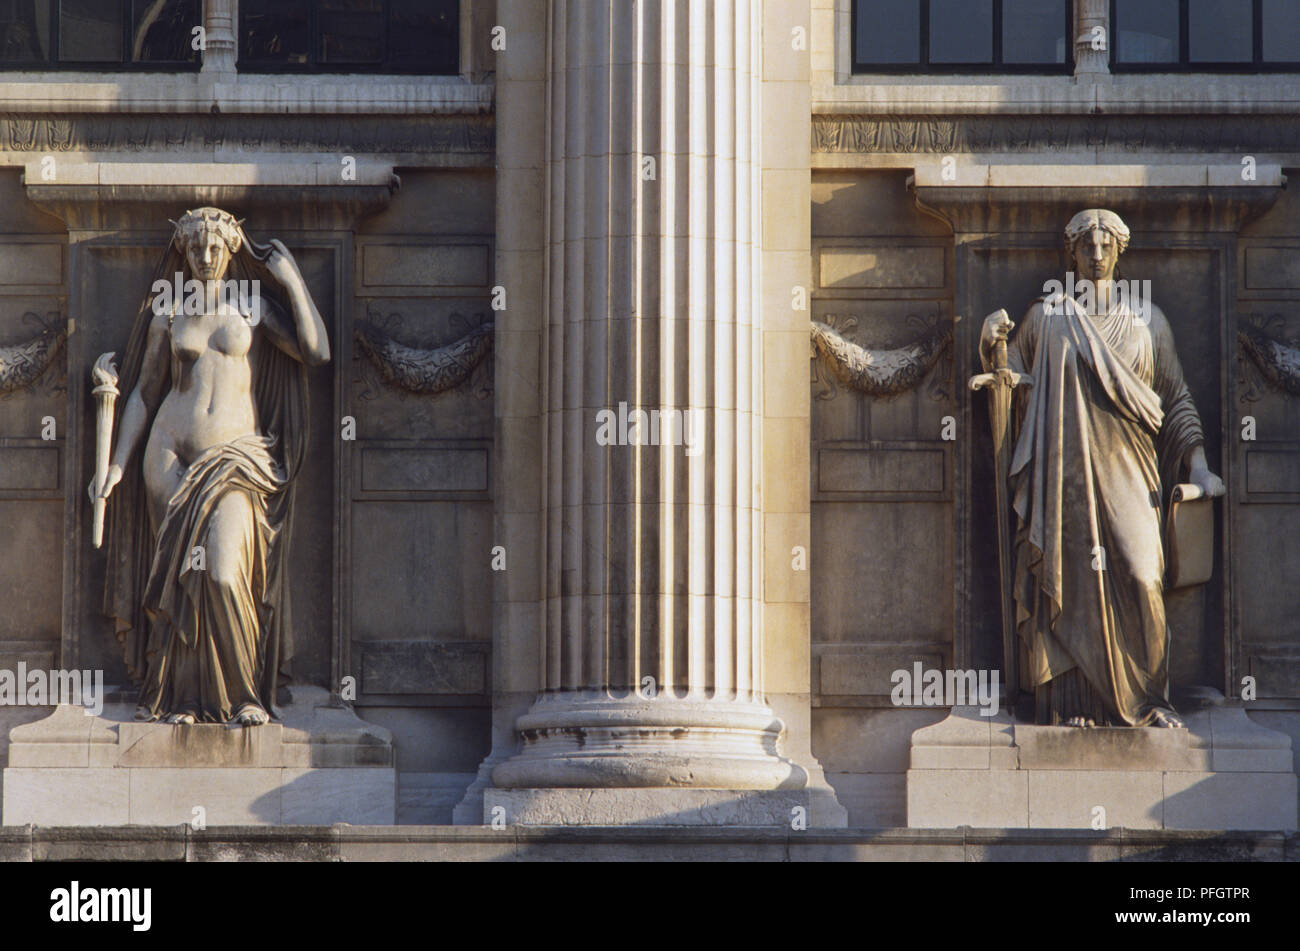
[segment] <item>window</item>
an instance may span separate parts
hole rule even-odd
[[[1111,0],[1112,31],[1115,38],[1111,53],[1112,68],[1117,71],[1225,71],[1248,72],[1300,68],[1300,11],[1295,0]]]
[[[1074,64],[1071,31],[1073,0],[854,0],[852,7],[853,68],[855,72],[918,72],[941,73],[974,72],[1071,72]]]
[[[194,29],[202,24],[201,0],[0,0],[0,68],[37,70],[58,69],[148,69],[171,70],[198,69],[201,64]]]
[[[239,69],[254,72],[366,72],[453,75],[459,72],[459,0],[240,0]]]

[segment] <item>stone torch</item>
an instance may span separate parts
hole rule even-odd
[[[96,401],[96,446],[95,467],[96,485],[102,485],[106,479],[109,467],[115,402],[119,394],[117,369],[113,362],[115,352],[100,354],[91,372],[92,381],[95,385],[92,393]],[[106,504],[107,499],[96,497],[93,501],[93,546],[97,549],[102,546]]]

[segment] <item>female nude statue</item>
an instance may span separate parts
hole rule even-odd
[[[91,481],[90,498],[111,496],[104,612],[114,619],[130,671],[142,687],[135,718],[173,723],[227,722],[254,727],[267,722],[291,654],[286,562],[293,484],[305,452],[305,367],[326,363],[331,356],[325,328],[294,258],[281,242],[253,245],[232,215],[211,207],[187,212],[176,225],[174,237],[155,275],[165,284],[177,273],[197,281],[206,293],[159,304],[152,292],[141,308],[123,366],[123,391],[129,393],[117,426],[112,463],[105,478]],[[244,295],[227,292],[237,280]]]

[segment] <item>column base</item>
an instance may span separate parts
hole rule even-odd
[[[617,700],[604,695],[545,695],[517,722],[522,751],[492,771],[493,784],[500,789],[599,788],[683,788],[729,790],[802,790],[808,785],[808,772],[781,754],[778,748],[784,726],[768,707],[753,703],[668,698]]]

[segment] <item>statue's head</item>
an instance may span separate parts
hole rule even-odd
[[[229,213],[213,207],[203,207],[186,212],[179,221],[173,222],[175,229],[174,241],[187,258],[194,277],[200,280],[220,280],[224,278],[232,256],[237,253],[243,242],[241,223]]]
[[[1119,256],[1129,246],[1130,230],[1117,213],[1103,209],[1087,209],[1074,216],[1065,228],[1065,244],[1076,275],[1094,281],[1108,281],[1114,279]]]

